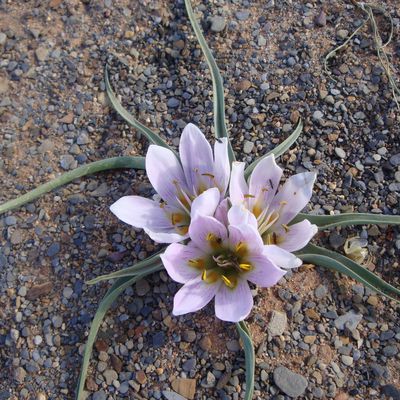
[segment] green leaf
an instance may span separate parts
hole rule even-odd
[[[291,223],[292,224],[306,219],[313,224],[317,225],[320,230],[323,230],[337,226],[361,225],[368,224],[377,224],[400,225],[400,216],[396,215],[381,215],[366,213],[348,213],[336,215],[313,215],[300,213]]]
[[[364,267],[349,258],[330,250],[325,249],[321,247],[310,244],[296,254],[300,258],[304,261],[319,265],[323,267],[331,269],[353,278],[367,287],[395,301],[400,301],[400,289],[397,288],[386,282],[378,276]]]
[[[218,67],[212,53],[209,48],[198,23],[194,14],[190,0],[185,0],[186,11],[199,44],[204,55],[211,73],[213,88],[213,100],[215,133],[217,138],[229,138],[225,120],[225,109],[224,94],[223,81]],[[235,156],[230,142],[228,139],[228,150],[230,162],[235,161]]]
[[[127,288],[137,281],[143,278],[154,271],[152,271],[129,277],[124,277],[117,280],[108,291],[100,303],[92,322],[84,352],[81,370],[78,379],[77,391],[76,396],[76,400],[81,400],[83,397],[84,388],[93,347],[98,331],[105,315],[112,304],[124,291]],[[159,270],[163,268],[160,266]]]
[[[253,398],[254,386],[255,364],[255,355],[254,348],[250,332],[245,322],[243,321],[238,322],[240,323],[236,323],[236,327],[239,334],[243,342],[245,354],[246,378],[246,391],[244,399],[246,400],[250,400]]]
[[[176,152],[158,135],[141,123],[136,119],[124,108],[115,95],[110,84],[108,72],[108,68],[107,63],[104,70],[104,75],[106,91],[111,104],[117,113],[130,125],[136,129],[144,135],[151,143],[168,148],[176,154]]]
[[[144,169],[145,167],[145,159],[142,157],[114,157],[90,163],[86,165],[79,167],[60,176],[15,199],[0,205],[0,214],[4,213],[28,203],[36,199],[42,195],[53,190],[78,178],[102,171],[113,169],[125,168]]]
[[[267,153],[263,156],[259,158],[247,167],[245,171],[245,178],[247,179],[250,175],[254,169],[257,164],[263,159],[267,157],[271,154],[274,154],[275,158],[277,158],[286,152],[295,142],[301,133],[303,128],[303,124],[300,119],[294,131],[290,135],[290,136],[272,150]]]
[[[115,272],[97,277],[85,283],[92,285],[106,280],[115,279],[123,277],[127,277],[141,274],[145,272],[150,274],[153,270],[158,271],[161,264],[160,255],[165,251],[165,247],[163,250],[150,257],[146,258],[145,260],[141,261],[130,267],[119,270]]]

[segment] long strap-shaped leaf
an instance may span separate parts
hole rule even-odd
[[[363,267],[354,261],[338,253],[325,249],[321,247],[309,244],[297,254],[302,260],[308,262],[337,271],[355,279],[369,288],[396,301],[400,301],[400,289],[397,288],[386,282],[376,275],[367,269]]]
[[[274,154],[275,158],[277,158],[281,155],[285,153],[294,143],[297,139],[301,133],[303,128],[303,124],[300,119],[294,131],[290,135],[290,136],[272,150],[267,153],[255,161],[247,167],[244,173],[246,180],[250,176],[256,165],[264,158],[270,155],[270,154]]]
[[[107,280],[138,275],[144,273],[149,273],[157,271],[162,263],[160,259],[160,254],[166,250],[164,248],[163,250],[148,258],[133,265],[133,266],[116,271],[109,274],[103,275],[95,278],[85,283],[92,285]]]
[[[65,173],[51,181],[44,184],[15,199],[0,205],[0,214],[21,206],[30,202],[36,199],[42,195],[53,190],[78,178],[102,171],[113,169],[128,168],[145,169],[145,159],[142,157],[133,157],[127,156],[125,157],[117,157],[105,159],[87,164]]]
[[[253,398],[254,386],[255,364],[255,355],[254,348],[250,332],[245,322],[241,321],[242,322],[236,323],[236,327],[239,334],[243,342],[245,354],[246,378],[246,391],[244,399],[246,400],[250,400]]]
[[[194,14],[190,0],[185,0],[185,4],[187,13],[193,29],[202,51],[205,57],[211,73],[213,88],[214,125],[216,137],[219,138],[228,138],[228,133],[225,120],[225,111],[224,94],[223,81],[218,67],[212,53],[209,48],[198,23]],[[228,139],[228,147],[229,157],[231,162],[235,160],[235,156],[230,142]]]
[[[76,400],[83,400],[83,393],[92,351],[95,340],[102,321],[106,313],[110,307],[123,291],[137,281],[147,276],[150,272],[128,277],[124,277],[117,280],[108,291],[99,306],[93,319],[86,345],[85,347],[82,364],[77,387]],[[159,270],[163,269],[160,265]]]
[[[130,125],[136,129],[144,135],[151,143],[168,148],[175,153],[165,141],[157,134],[151,130],[141,123],[136,119],[124,108],[115,95],[110,84],[107,63],[104,69],[104,75],[106,91],[111,104],[117,113]]]
[[[309,220],[313,224],[317,225],[320,230],[323,230],[337,226],[361,225],[368,224],[377,224],[400,225],[400,215],[380,215],[368,213],[348,213],[336,215],[329,215],[325,216],[315,215],[300,213],[291,223],[299,222],[305,219]]]

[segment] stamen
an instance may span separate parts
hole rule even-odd
[[[283,224],[281,224],[281,225],[287,234],[289,232],[290,230],[288,226],[289,225]]]
[[[247,272],[251,270],[252,269],[252,265],[248,263],[240,263],[239,266],[239,268],[243,271]]]
[[[235,253],[240,257],[244,257],[247,253],[247,245],[245,243],[241,242],[240,242],[236,245],[235,249]]]
[[[200,175],[205,176],[206,176],[212,179],[215,179],[215,176],[213,174],[209,173],[204,173]]]
[[[202,270],[205,268],[205,263],[203,259],[189,259],[188,262],[189,266]]]
[[[185,217],[181,214],[177,213],[172,213],[171,216],[171,221],[173,225],[177,225],[179,223],[183,222],[184,218]]]
[[[178,233],[182,235],[186,235],[188,232],[189,226],[178,226],[180,227],[175,227],[175,228],[178,232]]]
[[[215,271],[211,270],[204,270],[202,274],[202,280],[206,282],[207,283],[213,283],[217,281],[219,276]]]
[[[208,233],[206,237],[206,239],[210,244],[210,246],[214,249],[219,248],[222,242],[222,239],[218,237],[212,233]]]
[[[251,194],[244,194],[244,198],[255,198],[255,196]]]
[[[232,281],[224,275],[222,275],[221,278],[225,284],[227,286],[231,288],[235,287],[234,286]]]

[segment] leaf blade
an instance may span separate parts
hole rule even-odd
[[[42,195],[74,180],[82,177],[102,171],[113,169],[131,168],[138,169],[145,169],[145,158],[136,156],[134,157],[115,157],[93,162],[82,166],[67,172],[52,180],[46,183],[41,185],[34,189],[15,199],[9,201],[0,205],[0,214],[4,213],[28,203],[38,198]]]

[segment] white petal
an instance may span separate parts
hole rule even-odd
[[[287,224],[307,205],[311,198],[313,186],[317,175],[313,172],[306,172],[291,176],[285,183],[273,200],[270,207],[271,210],[276,210],[280,209],[280,217],[274,225],[280,226],[282,224]]]
[[[199,310],[209,303],[215,295],[221,283],[219,281],[213,284],[205,283],[199,276],[186,283],[175,295],[173,311],[173,315],[180,315]]]
[[[269,259],[264,255],[260,255],[256,256],[252,256],[248,257],[247,261],[252,264],[253,270],[245,274],[245,278],[250,281],[254,283],[260,287],[270,287],[276,284],[286,273],[286,271],[282,270]]]
[[[308,220],[304,220],[300,222],[292,225],[291,225],[286,229],[281,228],[279,231],[275,231],[278,240],[277,245],[282,248],[290,252],[298,251],[307,245],[312,238],[318,231],[318,226],[311,224]]]
[[[201,192],[200,187],[200,181],[206,182],[210,179],[202,175],[205,174],[213,174],[213,163],[214,163],[211,146],[210,145],[201,131],[194,125],[190,123],[184,129],[180,141],[179,148],[179,152],[184,172],[189,190],[194,194]]]
[[[177,205],[177,186],[181,188],[182,190],[187,191],[186,180],[181,165],[179,161],[172,151],[161,146],[151,145],[146,155],[146,173],[152,185],[159,195],[170,205]]]
[[[242,204],[245,198],[244,196],[249,192],[248,186],[246,182],[244,177],[244,173],[245,163],[241,162],[232,162],[232,169],[230,182],[229,189],[230,195],[230,199],[233,205]]]
[[[222,320],[232,322],[237,322],[245,319],[249,314],[253,305],[253,298],[250,289],[246,280],[240,280],[235,289],[228,288],[225,284],[221,284],[215,296],[215,312],[217,317]]]
[[[264,245],[261,237],[257,229],[250,225],[243,224],[241,225],[231,225],[228,227],[229,231],[229,243],[231,248],[233,249],[240,243],[244,243],[247,248],[249,253],[254,255],[261,254],[263,251]]]
[[[193,219],[198,216],[213,216],[218,205],[220,200],[220,193],[218,188],[210,188],[204,192],[194,199],[191,206],[191,218]]]
[[[214,217],[223,224],[223,225],[228,226],[228,214],[229,204],[229,200],[230,199],[226,198],[220,202],[215,212],[215,213]]]
[[[230,209],[228,213],[228,220],[230,225],[238,225],[247,224],[257,229],[258,227],[257,219],[255,217],[253,213],[246,209],[244,205],[235,205],[230,208]]]
[[[301,259],[300,259],[291,253],[277,246],[273,245],[265,245],[264,248],[263,254],[275,264],[279,267],[285,269],[290,269],[299,267],[302,263]]]
[[[221,195],[224,196],[226,192],[228,186],[230,175],[230,166],[228,152],[228,138],[223,138],[216,141],[214,145],[214,173],[215,179],[221,191]]]
[[[201,271],[189,265],[188,261],[200,259],[204,257],[204,253],[195,247],[190,245],[185,245],[174,243],[167,247],[166,251],[160,256],[168,274],[174,281],[181,283],[185,283],[195,278],[201,274]]]
[[[225,226],[215,218],[208,216],[198,216],[192,220],[189,229],[189,235],[195,245],[206,252],[214,251],[212,244],[208,238],[210,234],[213,235],[214,239],[222,243],[227,239],[227,231]]]

